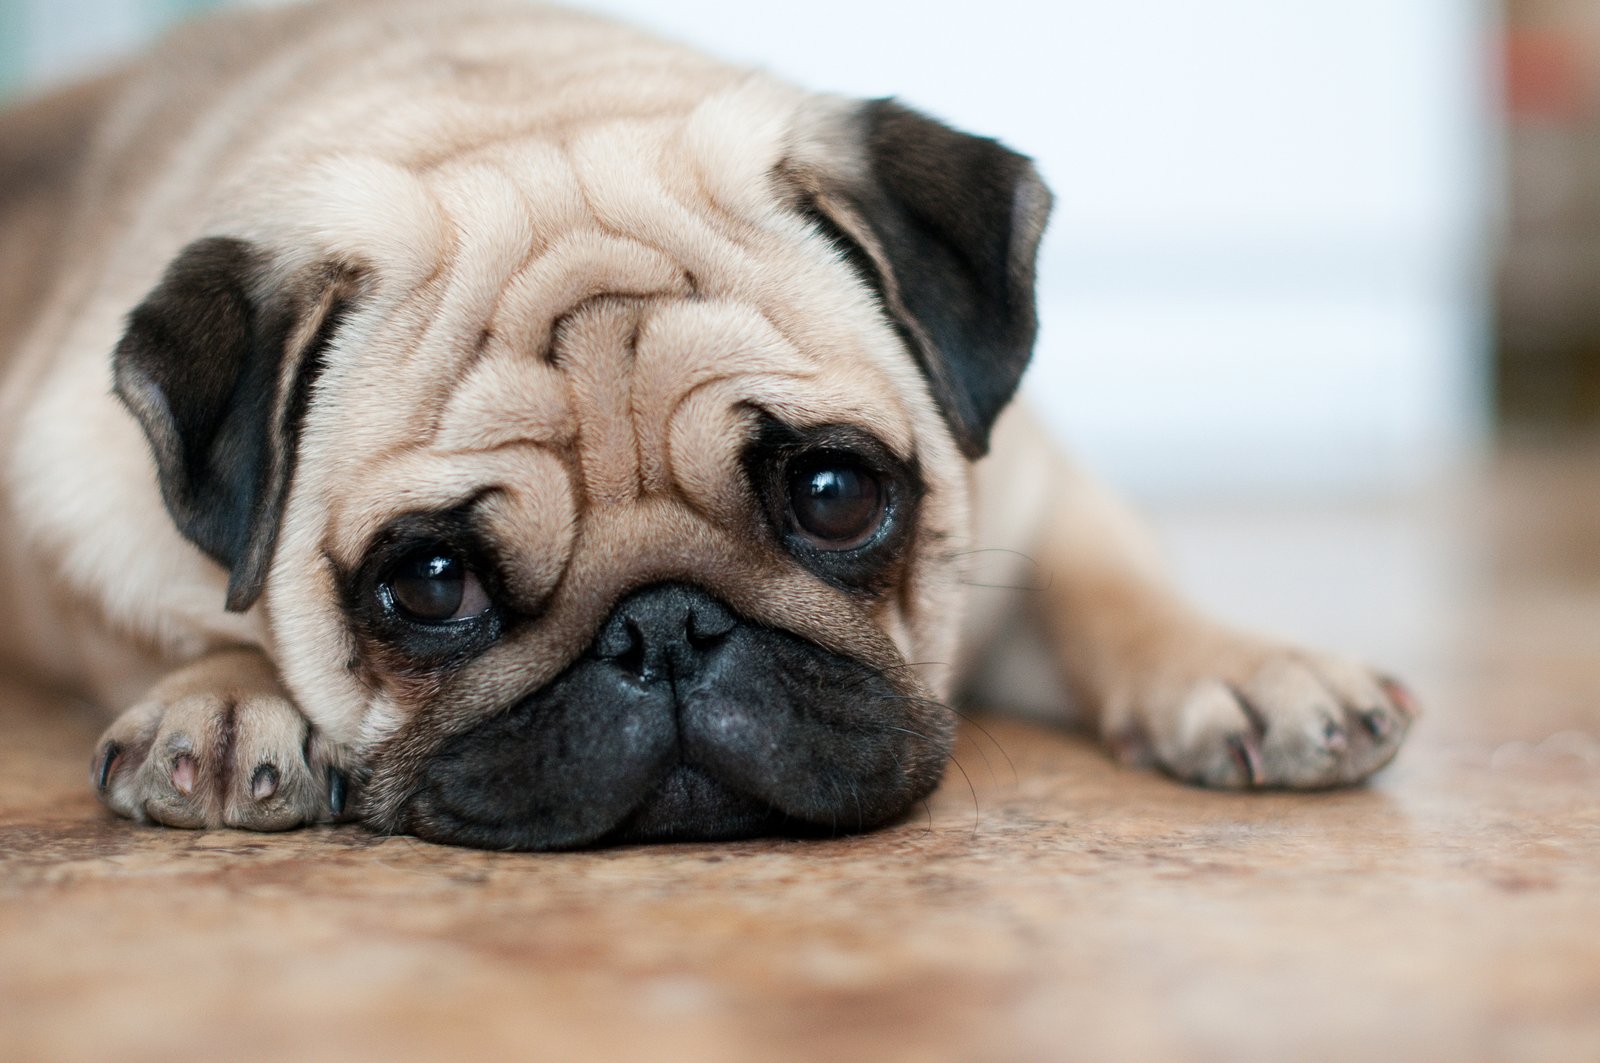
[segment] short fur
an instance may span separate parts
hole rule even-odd
[[[868,827],[892,819],[937,783],[952,729],[943,701],[1023,626],[1043,642],[1073,700],[1120,752],[1204,785],[1317,787],[1359,780],[1392,757],[1411,718],[1404,692],[1363,667],[1225,630],[1174,601],[1129,517],[1060,460],[1010,401],[1034,343],[1033,262],[1051,200],[1026,158],[895,104],[816,96],[594,17],[524,4],[347,1],[230,16],[185,30],[129,72],[0,117],[0,146],[25,138],[40,150],[0,158],[0,248],[37,247],[46,269],[1,291],[0,567],[31,605],[10,653],[34,672],[83,689],[122,713],[94,754],[93,783],[119,814],[185,826],[287,827],[352,810],[372,827],[476,844],[537,848],[627,838]],[[862,447],[901,499],[866,574],[789,536],[762,470],[827,448]],[[384,626],[383,569],[421,527],[469,540],[489,558],[495,614],[438,655]],[[979,551],[1034,557],[1050,576],[1037,600],[1003,615],[965,601]],[[620,711],[658,653],[683,671],[631,711]]]

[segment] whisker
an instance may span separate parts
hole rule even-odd
[[[1013,777],[1013,786],[1017,786],[1020,780],[1014,762],[1008,753],[990,731],[975,718],[956,709],[952,706],[946,705],[949,710],[983,734],[990,741],[1005,760]]]
[[[883,666],[869,666],[870,676],[855,677],[856,683],[864,683],[874,679],[889,681],[890,673],[902,673],[910,669],[925,667],[951,667],[950,662],[938,661],[919,661]]]
[[[957,710],[952,706],[934,699],[905,695],[880,695],[878,700],[901,702],[936,708],[941,708],[966,721],[986,736],[1006,760],[1013,777],[1013,785],[1017,784],[1017,774],[1014,763],[991,733],[971,717]],[[984,760],[993,780],[998,784],[998,777],[983,745],[975,740],[971,743]]]
[[[939,744],[936,739],[928,735],[906,728],[891,725],[886,729],[910,735],[924,740],[935,746]]]
[[[985,763],[985,767],[989,771],[991,778],[991,782],[998,784],[998,778],[992,763],[981,743],[974,740],[971,743],[978,752]],[[956,710],[951,709],[952,713]]]
[[[1004,554],[1020,559],[1035,567],[1039,567],[1039,562],[1030,554],[1010,548],[988,547],[956,551],[945,551],[943,556],[950,559],[993,553]]]
[[[974,817],[973,838],[978,837],[980,818],[978,794],[966,770],[957,757],[952,753],[950,760],[961,773],[966,781],[974,803]]]
[[[967,784],[974,803],[974,836],[977,837],[980,814],[979,809],[979,800],[976,790],[969,775],[957,756],[952,752],[948,758],[962,775]],[[907,728],[891,727],[890,729],[921,738],[930,743],[937,745],[936,741],[931,737]]]
[[[958,582],[963,586],[975,588],[1024,592],[1035,594],[1042,593],[1049,590],[1053,584],[1047,579],[1043,585],[1024,585],[993,583],[969,580],[959,580]]]
[[[980,814],[979,809],[979,798],[975,787],[967,771],[953,751],[947,754],[949,760],[962,775],[968,786],[974,805],[974,837],[977,837]],[[938,741],[930,736],[911,729],[891,725],[888,729],[916,737],[921,739],[936,747],[941,746]],[[930,828],[932,813],[929,805]]]
[[[952,705],[934,698],[908,694],[878,694],[880,700],[902,702],[932,708],[943,708],[975,728],[994,745],[1006,762],[1013,779],[1012,786],[1019,785],[1019,776],[1014,761],[991,731],[972,716],[957,709]],[[893,665],[872,669],[878,677],[884,677],[888,672],[932,664],[947,665],[947,662],[907,662],[901,665]],[[992,777],[998,782],[998,777],[982,745],[975,741],[974,745],[978,750],[989,768]]]
[[[989,581],[978,579],[973,580],[958,578],[957,582],[964,586],[986,589],[1026,591],[1036,593],[1048,590],[1053,586],[1055,574],[1053,569],[1046,571],[1037,559],[1028,553],[1008,548],[989,547],[946,552],[941,555],[944,559],[952,561],[984,554],[999,554],[1018,559],[1035,572],[1044,571],[1045,577],[1042,584],[1037,580],[1025,585]],[[939,579],[948,575],[959,576],[959,573],[941,573]]]

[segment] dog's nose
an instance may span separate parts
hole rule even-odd
[[[737,622],[731,611],[708,593],[690,585],[672,583],[650,586],[633,593],[617,605],[595,642],[594,655],[611,662],[642,681],[688,678],[699,670],[712,650],[722,643]]]

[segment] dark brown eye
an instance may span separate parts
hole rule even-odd
[[[820,455],[800,462],[792,467],[789,478],[789,503],[796,529],[815,546],[829,550],[848,550],[862,545],[873,537],[883,523],[885,511],[885,493],[879,479],[871,472],[850,458],[837,455]]]
[[[483,586],[463,557],[444,546],[427,546],[409,552],[394,566],[383,586],[396,611],[412,621],[427,624],[441,624],[472,618],[484,612],[490,604]]]

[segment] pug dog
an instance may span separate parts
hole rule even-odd
[[[952,696],[1021,645],[1044,646],[1068,708],[1123,756],[1209,788],[1321,788],[1359,782],[1394,756],[1414,713],[1405,691],[1365,666],[1228,629],[1175,598],[1138,523],[1062,458],[1012,400],[1035,340],[1034,262],[1052,199],[1028,158],[894,102],[819,96],[591,15],[505,0],[344,0],[230,15],[183,30],[145,60],[0,117],[1,566],[14,603],[9,662],[119,710],[92,756],[91,785],[118,815],[177,827],[276,830],[341,818],[441,842],[511,849],[865,830],[893,822],[936,787],[952,746]],[[969,584],[1009,557],[1029,566],[1035,592],[969,602]],[[976,697],[1008,700],[991,681]]]

